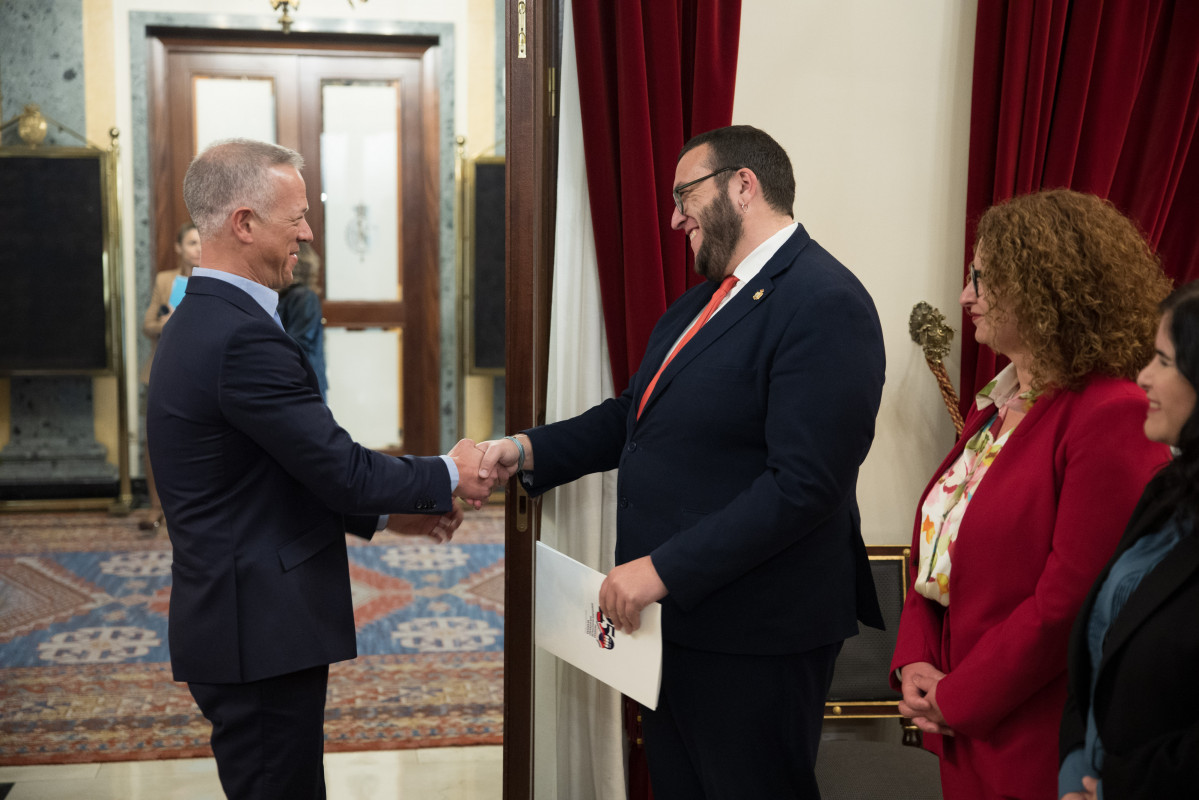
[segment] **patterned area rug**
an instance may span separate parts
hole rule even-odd
[[[145,539],[133,520],[93,513],[0,515],[0,766],[211,756],[208,726],[184,685],[171,680],[166,634],[171,552],[166,535]],[[468,515],[452,543],[443,546],[382,531],[370,543],[348,536],[359,658],[331,666],[325,728],[327,752],[502,743],[503,607],[503,507],[490,507]]]

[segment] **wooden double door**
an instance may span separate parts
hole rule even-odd
[[[358,439],[378,450],[426,455],[439,452],[440,321],[439,304],[440,227],[438,53],[437,40],[371,41],[371,37],[292,34],[284,40],[239,31],[235,37],[214,31],[187,33],[178,29],[151,36],[149,79],[155,269],[175,267],[174,232],[189,217],[182,196],[182,179],[193,156],[213,140],[238,136],[273,141],[303,154],[315,251],[319,259],[332,409]]]

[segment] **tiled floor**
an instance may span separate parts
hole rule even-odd
[[[325,754],[327,795],[330,800],[498,800],[502,795],[502,747],[496,746]],[[6,800],[221,800],[223,796],[212,759],[173,760],[20,767],[0,767],[0,784],[15,783]]]

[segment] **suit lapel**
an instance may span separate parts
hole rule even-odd
[[[1088,625],[1099,590],[1108,577],[1115,561],[1142,536],[1159,528],[1168,518],[1171,509],[1159,493],[1151,497],[1144,494],[1133,511],[1128,527],[1122,537],[1115,552],[1093,583],[1081,607],[1071,632],[1068,647],[1069,679],[1073,695],[1083,711],[1089,707],[1092,670],[1096,667],[1091,662],[1088,643]],[[1106,663],[1109,647],[1106,642],[1102,659]]]
[[[1113,622],[1104,643],[1101,671],[1114,653],[1139,629],[1145,619],[1152,615],[1185,582],[1199,569],[1199,536],[1192,533],[1185,535],[1133,592]],[[1168,514],[1158,514],[1158,523],[1150,529],[1140,531],[1141,535],[1160,530],[1168,519]]]
[[[687,367],[697,356],[727,333],[748,314],[757,308],[773,289],[773,282],[770,277],[760,273],[743,288],[700,329],[691,340],[675,357],[662,375],[655,389],[655,394],[664,391],[674,377]]]
[[[789,268],[811,239],[800,224],[796,230],[753,278],[704,325],[663,371],[643,412],[642,418],[651,413],[651,409],[669,388],[672,381],[711,345],[730,332],[745,316],[763,305],[772,293],[776,276]],[[646,366],[653,365],[653,369],[641,370],[647,373],[636,394],[638,400],[644,391],[644,386],[654,374],[676,340],[691,323],[716,290],[714,286],[712,291],[698,294],[702,298],[685,318],[683,325],[675,328],[674,335],[654,348],[654,360],[646,359]]]

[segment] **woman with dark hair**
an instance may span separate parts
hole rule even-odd
[[[913,583],[901,616],[891,681],[903,693],[900,708],[925,734],[924,745],[941,756],[941,782],[945,800],[1057,799],[1054,747],[1066,693],[1066,644],[1072,622],[1092,582],[1113,550],[1144,486],[1169,456],[1168,449],[1143,438],[1146,398],[1131,380],[1152,352],[1158,303],[1170,290],[1158,262],[1132,222],[1097,196],[1055,189],[1013,199],[986,210],[979,223],[974,258],[960,302],[974,324],[976,339],[1012,362],[978,394],[959,441],[935,473],[917,509],[911,559]]]
[[[1196,412],[1196,389],[1199,385],[1199,283],[1190,283],[1164,301],[1154,357],[1137,377],[1150,402],[1143,429],[1147,439],[1176,447],[1177,456],[1148,484],[1114,555],[1085,600],[1070,639],[1068,696],[1061,725],[1059,791],[1063,800],[1155,800],[1193,796],[1199,791],[1199,644],[1199,535],[1199,416]]]

